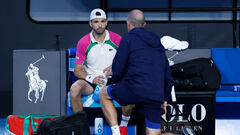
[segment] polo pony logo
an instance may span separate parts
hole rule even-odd
[[[28,66],[28,70],[25,75],[27,76],[29,83],[28,100],[32,102],[32,99],[30,97],[31,92],[34,91],[35,91],[35,99],[34,103],[38,103],[37,102],[39,98],[41,93],[41,103],[43,100],[44,94],[47,84],[45,83],[49,81],[47,80],[41,80],[39,74],[39,69],[35,64],[44,59],[45,59],[44,55],[42,55],[42,57],[33,63],[32,63]]]

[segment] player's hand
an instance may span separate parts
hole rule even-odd
[[[103,72],[104,73],[105,73],[106,78],[107,76],[111,76],[112,74],[112,65],[110,65],[110,66],[104,69]]]
[[[167,105],[167,101],[164,101],[164,102],[161,106],[161,107],[164,111],[166,116],[167,112],[167,107],[166,109]]]
[[[96,77],[93,79],[93,84],[97,85],[101,85],[104,84],[104,76],[101,75]]]

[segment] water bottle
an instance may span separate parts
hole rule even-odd
[[[95,130],[95,135],[103,135],[103,118],[100,117],[96,117],[94,122]]]
[[[99,102],[99,92],[105,85],[106,87],[107,82],[107,78],[105,76],[104,81],[104,83],[100,86],[101,85],[97,85],[93,94],[93,95],[92,99],[96,102]]]

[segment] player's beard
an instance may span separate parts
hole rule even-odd
[[[103,28],[99,28],[97,29],[93,29],[96,34],[98,35],[102,35],[104,33],[105,29]]]

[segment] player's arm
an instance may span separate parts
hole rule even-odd
[[[84,67],[84,65],[75,64],[74,73],[74,74],[77,78],[84,79],[86,78],[87,74],[87,73],[83,71]]]
[[[109,66],[103,70],[103,73],[105,73],[105,76],[111,76],[112,74],[112,65]]]
[[[84,69],[84,65],[75,64],[74,73],[74,75],[78,78],[85,80],[91,83],[96,85],[98,84],[102,84],[104,83],[104,79],[103,81],[104,77],[103,76],[89,75],[82,69]]]

